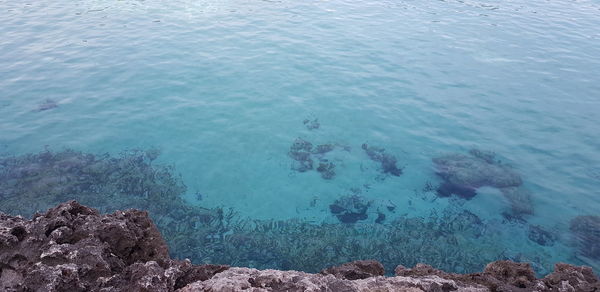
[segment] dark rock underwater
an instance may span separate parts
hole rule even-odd
[[[30,221],[18,216],[0,214],[0,289],[6,291],[233,291],[420,291],[600,291],[600,281],[589,267],[581,267],[565,264],[556,264],[554,272],[539,280],[528,263],[517,263],[509,261],[498,261],[488,264],[482,272],[470,274],[457,274],[444,272],[423,264],[418,264],[412,269],[400,265],[395,268],[395,276],[386,278],[384,268],[379,262],[370,260],[352,262],[322,270],[320,274],[311,274],[303,272],[230,267],[223,265],[194,265],[188,260],[174,260],[169,257],[167,245],[146,212],[133,209],[102,215],[97,211],[73,201],[58,205],[44,213],[37,213]]]

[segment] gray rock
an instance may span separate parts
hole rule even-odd
[[[376,276],[383,276],[385,273],[384,268],[382,264],[376,261],[372,260],[361,260],[347,263],[341,265],[328,268],[321,271],[321,274],[327,275],[329,274],[333,275],[338,278],[344,279],[351,280],[363,279]]]

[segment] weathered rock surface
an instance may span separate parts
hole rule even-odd
[[[328,268],[321,271],[321,274],[327,275],[329,274],[333,275],[338,278],[350,280],[365,279],[370,277],[379,276],[384,276],[385,272],[382,264],[376,261],[372,260],[360,260]]]
[[[118,211],[112,214],[102,215],[95,210],[71,201],[60,205],[42,214],[36,214],[32,220],[0,214],[0,291],[243,291],[441,291],[600,291],[600,282],[589,267],[578,267],[566,264],[557,264],[553,273],[538,280],[529,264],[504,261],[490,263],[482,273],[464,275],[448,273],[420,264],[411,269],[398,266],[394,277],[384,277],[383,265],[375,261],[357,261],[325,269],[319,275],[295,271],[261,270],[246,268],[231,268],[219,265],[193,265],[187,260],[182,261],[170,259],[166,245],[158,231],[145,212],[136,210]]]
[[[227,266],[194,266],[188,261],[176,261],[169,258],[167,247],[158,230],[149,218],[147,212],[135,210],[119,211],[112,214],[101,215],[95,210],[71,201],[51,209],[44,214],[35,214],[32,220],[0,214],[0,291],[171,291],[184,286],[193,281],[209,279],[214,273],[224,270]]]

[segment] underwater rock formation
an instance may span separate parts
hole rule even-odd
[[[500,189],[508,187],[517,187],[522,184],[522,180],[520,176],[508,167],[490,160],[489,156],[473,155],[453,154],[449,154],[432,159],[436,166],[436,173],[449,183],[466,187],[477,188],[484,186],[488,186],[495,187]],[[472,151],[472,153],[479,153],[479,151]]]
[[[397,159],[393,155],[386,153],[384,148],[373,146],[369,146],[365,143],[362,144],[362,148],[369,157],[372,160],[380,163],[381,167],[381,171],[384,173],[388,173],[395,176],[400,176],[402,173],[402,168],[397,167]]]
[[[320,144],[322,145],[318,145],[312,150],[312,154],[321,155],[329,152],[334,150],[335,146],[336,145],[330,144]]]
[[[528,229],[528,238],[533,241],[543,246],[550,246],[554,245],[557,236],[553,233],[549,231],[538,225],[530,225]]]
[[[435,269],[428,265],[418,264],[411,270],[398,265],[394,277],[385,277],[383,267],[377,260],[357,261],[328,268],[317,274],[293,271],[261,270],[214,265],[192,265],[189,260],[174,260],[169,257],[167,247],[158,230],[144,211],[132,210],[120,211],[102,216],[98,211],[71,201],[36,215],[31,221],[18,216],[0,215],[0,291],[169,291],[193,292],[197,291],[350,291],[406,291],[416,292],[433,291],[596,291],[600,290],[600,282],[589,267],[578,267],[566,264],[557,264],[554,272],[541,279],[537,279],[529,264],[500,261],[488,264],[483,272],[471,274],[454,274]]]
[[[450,154],[437,157],[432,159],[435,165],[435,173],[444,180],[436,191],[437,195],[441,197],[447,197],[453,194],[465,199],[469,199],[477,195],[476,190],[481,187],[486,186],[493,187],[499,189],[508,201],[511,207],[511,216],[520,217],[524,215],[533,214],[533,207],[530,193],[521,186],[523,183],[520,175],[507,166],[496,160],[494,153],[475,149],[469,152],[470,155],[458,154]]]
[[[318,167],[317,170],[321,175],[322,178],[325,179],[332,179],[335,175],[335,164],[331,162],[321,162]]]
[[[445,183],[440,184],[436,190],[437,195],[441,197],[449,197],[452,195],[456,195],[460,197],[465,199],[469,199],[473,198],[476,194],[476,189],[472,187],[468,186],[459,185],[448,182],[443,182]]]
[[[332,213],[343,223],[355,223],[360,220],[364,220],[368,218],[367,211],[371,204],[371,201],[366,201],[363,197],[356,195],[348,195],[337,199],[334,203],[329,206]]]
[[[311,120],[307,119],[306,118],[303,122],[303,123],[306,127],[308,130],[312,130],[317,129],[320,127],[320,122],[319,124],[318,119]]]
[[[311,158],[312,143],[309,142],[300,138],[297,138],[292,145],[288,154],[294,161],[292,165],[292,169],[301,172],[305,172],[313,169],[313,161]]]
[[[44,111],[56,108],[58,107],[58,105],[54,100],[50,99],[46,99],[43,103],[39,104],[36,110],[38,112]]]
[[[323,144],[315,146],[314,149],[312,143],[301,138],[297,138],[291,146],[287,155],[293,159],[291,168],[296,171],[301,172],[305,172],[311,170],[315,167],[313,157],[319,161],[315,171],[319,172],[322,178],[328,180],[335,178],[335,164],[327,160],[324,156],[327,153],[335,149],[335,145],[329,144]]]
[[[589,215],[585,216],[578,216],[571,220],[570,225],[571,232],[575,235],[579,248],[580,254],[593,259],[600,260],[600,216],[594,216]]]

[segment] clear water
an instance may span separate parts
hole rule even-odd
[[[376,206],[397,205],[395,212],[386,212],[386,223],[399,216],[420,217],[452,207],[468,210],[492,225],[507,253],[525,255],[541,252],[547,262],[562,261],[598,267],[598,261],[578,255],[569,230],[569,221],[577,215],[600,215],[600,3],[593,0],[565,1],[409,1],[257,1],[190,1],[0,0],[0,151],[6,155],[40,152],[47,146],[53,149],[71,148],[92,153],[117,153],[125,149],[158,147],[162,152],[158,162],[173,165],[187,186],[186,203],[205,207],[232,206],[243,218],[284,220],[298,218],[315,223],[340,223],[330,212],[329,203],[357,189]],[[427,182],[439,183],[431,159],[448,152],[466,153],[473,148],[491,150],[518,172],[531,193],[535,212],[522,223],[508,222],[501,214],[508,204],[495,188],[482,188],[472,200],[452,198],[423,199],[419,193]],[[336,177],[324,181],[315,170],[301,173],[291,169],[292,160],[287,154],[291,145],[299,136],[315,144],[334,143],[350,147],[327,154],[336,164]],[[384,176],[361,148],[362,143],[384,147],[405,168],[402,176]],[[558,234],[557,244],[545,248],[528,239],[524,231],[528,225],[539,225]],[[318,119],[320,127],[311,131],[302,123],[306,119]],[[50,98],[58,107],[37,111]],[[371,212],[364,224],[373,223],[376,217]]]

